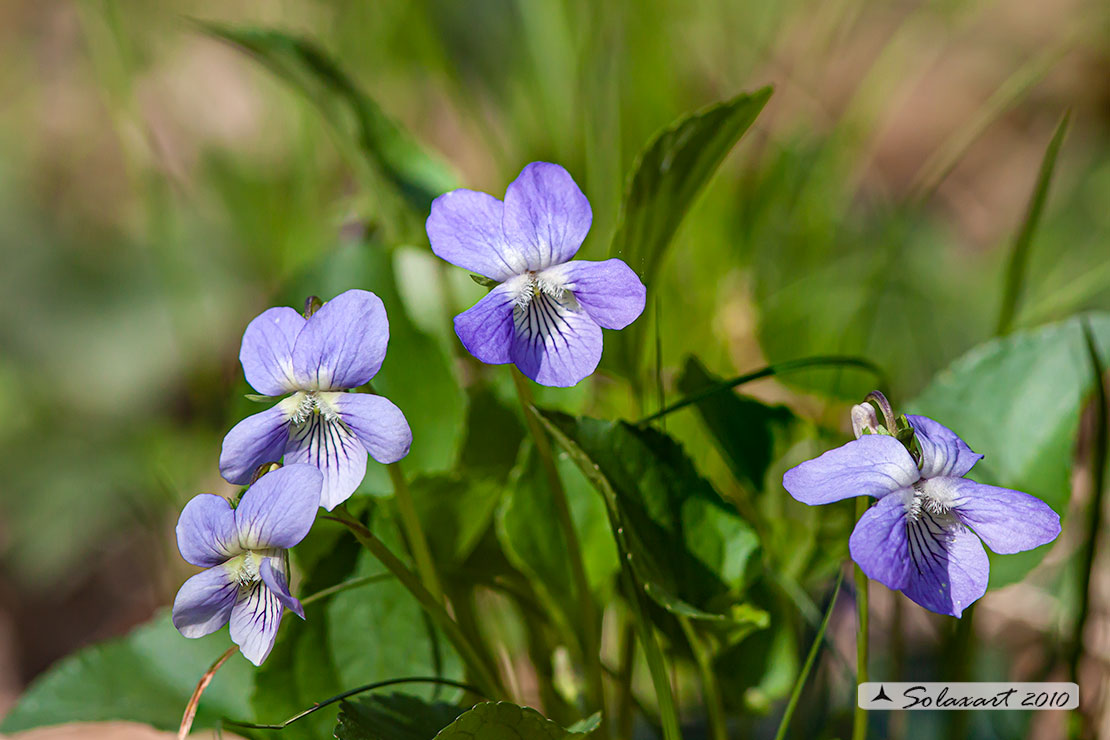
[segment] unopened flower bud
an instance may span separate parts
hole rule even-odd
[[[868,403],[854,405],[851,410],[851,417],[854,436],[858,439],[865,434],[874,434],[879,433],[879,424],[874,406]]]

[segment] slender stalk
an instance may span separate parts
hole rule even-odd
[[[383,681],[365,685],[346,691],[317,703],[282,722],[271,724],[258,724],[224,719],[222,723],[235,727],[250,729],[282,730],[291,724],[310,715],[319,710],[355,695],[382,688],[398,685],[417,683],[428,683],[448,686],[464,690],[483,698],[490,698],[476,688],[464,683],[436,677],[409,677]]]
[[[348,580],[320,590],[304,598],[300,599],[302,606],[307,606],[314,602],[323,599],[340,592],[372,583],[379,582],[393,578],[392,574],[385,573],[381,573]]]
[[[615,723],[615,731],[617,738],[632,738],[634,697],[632,689],[635,653],[635,628],[630,619],[623,620],[621,632],[620,663],[618,669],[618,693],[616,702]]]
[[[590,711],[604,708],[604,698],[600,657],[600,621],[592,596],[582,556],[581,546],[573,520],[568,499],[557,469],[550,441],[534,411],[532,395],[525,379],[517,369],[513,367],[512,376],[528,428],[532,436],[555,503],[557,523],[566,541],[569,557],[569,564],[574,581],[582,628],[581,650],[586,673]]]
[[[421,583],[419,577],[392,553],[387,546],[366,527],[341,506],[330,515],[322,518],[338,522],[347,527],[355,536],[410,592],[452,643],[476,680],[482,693],[489,697],[499,697],[507,695],[495,667],[485,661],[441,603]]]
[[[1087,319],[1083,323],[1083,330],[1094,380],[1095,434],[1090,466],[1091,486],[1091,501],[1088,508],[1087,525],[1082,552],[1080,602],[1071,636],[1068,653],[1069,674],[1073,682],[1077,682],[1084,649],[1084,637],[1089,615],[1091,599],[1091,584],[1104,505],[1105,473],[1107,458],[1110,453],[1110,429],[1107,417],[1107,394],[1104,380],[1105,370]]]
[[[629,564],[622,558],[622,578],[627,596],[633,612],[633,622],[643,649],[658,703],[664,740],[682,740],[676,705],[664,658],[653,629],[645,613],[646,596],[636,580]]]
[[[794,686],[789,700],[775,736],[775,740],[784,740],[788,727],[816,658],[824,641],[824,637],[843,582],[843,569],[838,576],[834,590],[804,664]]]
[[[712,658],[702,639],[696,632],[688,617],[678,616],[679,622],[693,653],[698,670],[704,700],[708,717],[709,732],[711,740],[728,740],[727,720],[719,682],[712,666]]]
[[[386,465],[394,488],[394,500],[408,545],[425,588],[439,601],[443,601],[443,589],[438,576],[427,540],[415,508],[411,493],[399,463]]]
[[[636,425],[643,426],[662,417],[711,397],[716,394],[756,380],[814,367],[855,367],[872,373],[880,380],[879,385],[885,385],[885,375],[875,364],[863,359],[849,356],[831,355],[804,358],[778,363],[725,381],[666,406],[659,411],[638,421]]]
[[[868,623],[868,578],[857,565],[853,564],[858,618],[857,627],[857,685],[869,681],[868,664],[868,638],[869,634]],[[867,733],[868,712],[859,707],[857,700],[854,715],[852,740],[865,740]],[[857,521],[869,507],[869,499],[863,495],[856,498],[856,517]]]
[[[177,740],[185,740],[190,731],[199,707],[199,702],[204,692],[213,679],[215,674],[229,658],[239,650],[238,645],[233,645],[224,652],[211,666],[201,678],[194,690],[186,706],[177,736]]]

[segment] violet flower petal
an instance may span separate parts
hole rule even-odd
[[[575,260],[548,268],[537,276],[541,281],[546,280],[572,292],[578,302],[591,318],[603,328],[617,330],[626,327],[642,314],[645,306],[646,288],[638,276],[626,263],[618,259],[611,259],[601,262]]]
[[[385,357],[389,336],[388,321],[383,303],[375,294],[362,290],[348,290],[324,304],[308,321],[298,337],[293,350],[293,366],[297,387],[306,390],[332,390],[353,388],[369,382],[379,370]]]
[[[257,468],[264,463],[281,461],[287,444],[289,415],[281,403],[267,410],[245,418],[229,431],[223,441],[219,463],[220,473],[228,482],[239,485],[248,484]]]
[[[936,613],[960,617],[964,609],[984,595],[989,577],[989,561],[980,541],[971,531],[956,522],[949,523],[924,512],[919,520],[908,524],[909,555],[913,566],[910,579],[903,591],[905,595],[920,605]]]
[[[172,617],[174,625],[182,635],[188,638],[199,638],[218,630],[228,622],[239,589],[238,582],[222,564],[205,570],[189,578],[177,592],[172,611]]]
[[[293,373],[292,352],[298,335],[306,323],[301,314],[288,306],[268,309],[249,323],[244,333],[239,356],[247,382],[259,393],[266,395],[281,395],[296,389]]]
[[[337,418],[327,418],[323,413],[315,413],[304,423],[294,428],[286,452],[286,464],[306,463],[318,469],[323,475],[323,486],[318,504],[330,511],[351,496],[366,475],[367,451],[362,442]]]
[[[455,316],[454,323],[455,331],[467,351],[480,361],[487,364],[504,364],[512,361],[510,351],[515,331],[513,319],[513,308],[519,289],[519,279],[504,283],[494,288],[471,308]]]
[[[882,497],[860,517],[849,540],[849,547],[852,558],[868,577],[881,583],[894,590],[901,590],[908,582],[912,568],[908,553],[906,510],[906,498],[912,496],[912,490]]]
[[[1023,492],[982,484],[956,476],[926,480],[925,491],[943,500],[948,500],[962,522],[973,529],[991,550],[1000,554],[1009,554],[1029,550],[1051,542],[1057,538],[1061,530],[1059,515],[1040,499]]]
[[[209,568],[223,563],[242,549],[235,523],[235,513],[227,500],[214,494],[200,494],[191,499],[182,510],[176,529],[179,550],[183,558],[192,565]]]
[[[243,655],[257,666],[261,665],[273,648],[283,612],[283,606],[277,594],[265,586],[262,581],[256,581],[249,586],[240,590],[230,616],[230,636],[232,641],[239,646]]]
[[[445,261],[500,282],[527,270],[524,253],[506,243],[502,230],[504,206],[500,200],[485,193],[464,189],[459,189],[441,195],[433,201],[426,229],[433,252]]]
[[[783,480],[784,488],[797,500],[808,505],[821,505],[860,495],[867,495],[880,498],[895,491],[909,487],[920,478],[917,466],[906,448],[894,438],[886,435],[867,435],[828,451],[817,458],[804,462],[785,473]]]
[[[559,298],[541,292],[534,296],[525,308],[514,307],[515,332],[510,348],[510,357],[523,374],[540,384],[555,387],[570,387],[592,374],[599,364],[602,353],[602,330],[575,302],[573,296],[568,293]]]
[[[402,411],[389,400],[381,396],[359,393],[341,393],[332,401],[342,420],[359,439],[371,457],[380,463],[387,464],[396,462],[408,454],[412,441],[412,432]]]
[[[536,271],[570,260],[578,250],[589,231],[592,221],[592,212],[588,201],[567,171],[559,165],[543,162],[533,162],[527,166],[507,189],[504,204],[503,229],[506,242],[524,253],[526,269]]]
[[[952,431],[943,425],[927,417],[907,414],[907,419],[914,428],[922,453],[921,476],[925,478],[944,476],[964,476],[983,456],[972,451],[969,446]]]
[[[277,548],[286,549],[298,544],[307,534],[313,524],[320,502],[323,477],[320,471],[309,465],[290,464],[265,474],[246,491],[235,511],[236,525],[243,548],[253,550]]]
[[[260,566],[259,573],[264,584],[276,596],[283,606],[296,614],[303,620],[305,616],[303,607],[299,600],[291,595],[280,561],[272,558],[264,558]]]

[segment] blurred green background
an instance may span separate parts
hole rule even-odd
[[[528,161],[546,159],[566,165],[592,202],[595,223],[581,256],[602,259],[613,233],[626,175],[649,136],[684,112],[771,83],[773,99],[685,220],[653,286],[663,392],[676,398],[675,378],[687,354],[696,353],[717,375],[730,376],[775,361],[822,353],[862,354],[888,370],[896,403],[910,400],[939,369],[995,332],[1006,262],[1050,138],[1065,109],[1073,112],[1014,324],[1027,327],[1110,304],[1110,9],[1100,0],[965,2],[646,0],[619,2],[500,0],[389,2],[135,2],[6,0],[0,7],[0,296],[7,316],[0,333],[0,715],[32,677],[79,646],[126,631],[168,602],[189,569],[177,556],[171,531],[181,505],[198,491],[231,492],[215,469],[222,435],[244,412],[237,346],[246,322],[289,292],[318,261],[368,231],[388,245],[407,312],[451,356],[458,350],[443,316],[482,294],[455,270],[444,294],[419,229],[391,222],[386,195],[364,185],[345,143],[319,110],[243,53],[200,32],[196,19],[281,29],[316,40],[392,116],[453,167],[459,184],[498,194]],[[826,408],[813,392],[858,393],[827,375],[759,385],[757,395],[812,415]],[[558,396],[571,408],[588,390]]]

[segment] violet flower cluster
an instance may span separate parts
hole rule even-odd
[[[279,401],[269,409],[243,419],[225,436],[219,462],[220,472],[230,483],[249,486],[237,506],[213,494],[200,494],[185,506],[176,530],[182,558],[205,569],[182,585],[173,607],[173,622],[185,637],[201,637],[229,623],[231,638],[250,661],[260,664],[271,651],[285,607],[304,618],[303,608],[289,590],[287,550],[306,537],[320,505],[330,510],[350,497],[364,479],[368,456],[387,465],[407,455],[413,438],[403,412],[382,396],[350,391],[370,383],[384,361],[390,333],[384,305],[374,293],[350,289],[305,316],[286,306],[268,309],[248,324],[239,356],[247,382],[259,393]],[[456,317],[455,328],[465,347],[481,361],[493,364],[514,363],[535,382],[556,386],[572,386],[595,371],[602,353],[601,328],[621,329],[643,313],[646,288],[623,261],[588,262],[572,260],[592,224],[589,203],[563,167],[539,162],[529,165],[509,187],[504,203],[482,193],[458,189],[434,201],[427,230],[436,255],[501,283],[475,306]],[[283,462],[285,466],[254,479],[267,465]]]
[[[1055,540],[1060,532],[1060,516],[1041,500],[1023,492],[978,483],[965,477],[983,456],[975,453],[951,430],[926,416],[905,416],[916,440],[917,461],[906,445],[878,424],[873,410],[865,405],[853,409],[853,424],[858,438],[787,471],[782,484],[797,501],[815,506],[857,496],[871,496],[879,500],[859,519],[849,541],[850,555],[868,577],[874,579],[936,613],[958,617],[986,592],[990,565],[982,544],[1003,555],[1032,549]]]

